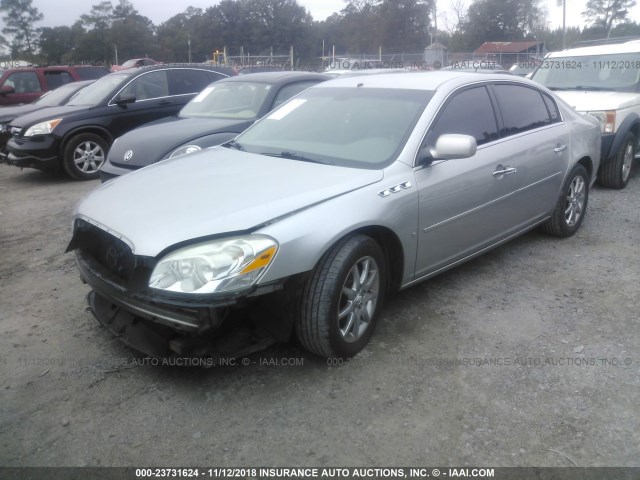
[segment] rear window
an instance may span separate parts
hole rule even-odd
[[[494,88],[504,122],[504,127],[501,133],[504,136],[516,134],[544,126],[552,123],[551,117],[542,95],[539,91],[528,87],[516,85],[495,85]],[[558,117],[555,111],[556,120]]]
[[[214,71],[194,69],[174,69],[168,70],[169,80],[169,89],[171,95],[195,94],[200,92],[211,83],[221,79],[226,78],[226,76]]]

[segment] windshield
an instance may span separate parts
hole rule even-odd
[[[129,76],[129,73],[120,74],[116,73],[107,75],[99,79],[92,84],[88,86],[83,90],[68,103],[68,105],[77,106],[95,106],[107,101],[111,97],[113,90],[120,86]]]
[[[622,92],[636,92],[640,73],[640,56],[636,53],[626,53],[622,54],[546,58],[534,74],[532,79],[542,84],[552,90],[602,90]]]
[[[307,161],[359,168],[376,169],[382,168],[393,162],[404,146],[417,121],[434,92],[422,90],[351,88],[312,88],[286,103],[241,135],[227,146],[254,153],[277,156],[303,161]]]
[[[57,106],[61,105],[68,100],[68,99],[75,91],[80,88],[76,85],[70,83],[57,88],[47,93],[34,102],[32,103],[42,106]]]
[[[180,113],[180,117],[193,117],[250,120],[257,118],[259,112],[271,87],[271,84],[254,82],[226,82],[210,85],[184,107]]]

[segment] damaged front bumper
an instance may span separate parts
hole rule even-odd
[[[96,261],[80,250],[76,250],[76,258],[81,277],[93,290],[88,297],[89,307],[98,321],[128,346],[148,356],[157,358],[180,357],[212,357],[214,361],[241,357],[266,348],[277,341],[283,325],[274,328],[274,319],[256,319],[250,310],[244,307],[250,304],[253,297],[280,289],[280,285],[273,285],[241,296],[213,297],[207,299],[175,298],[152,296],[144,292],[131,293],[122,285],[122,281]]]

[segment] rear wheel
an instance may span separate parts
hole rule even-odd
[[[298,338],[304,347],[316,354],[325,357],[347,358],[356,354],[366,346],[375,327],[386,289],[386,269],[383,252],[378,244],[370,237],[363,235],[356,235],[337,244],[322,258],[305,286],[299,315],[296,321],[296,330]]]
[[[86,180],[98,178],[98,171],[106,159],[106,155],[108,150],[108,144],[103,138],[95,134],[87,133],[83,133],[75,136],[70,139],[65,146],[63,156],[63,165],[64,169],[70,177],[79,180]]]
[[[578,230],[585,216],[588,201],[589,187],[589,176],[587,171],[584,166],[578,164],[573,169],[565,182],[562,193],[558,201],[551,217],[542,226],[543,231],[558,237],[570,237]]]
[[[635,157],[636,145],[636,136],[631,132],[627,132],[620,148],[612,159],[603,163],[600,169],[598,177],[599,183],[603,186],[611,188],[620,189],[625,188],[628,183],[630,176],[633,162]]]

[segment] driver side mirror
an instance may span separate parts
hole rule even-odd
[[[420,150],[418,161],[422,165],[428,166],[435,160],[443,160],[469,158],[475,155],[477,148],[477,143],[474,137],[468,135],[456,134],[443,134],[438,138],[434,147],[426,146]]]
[[[13,86],[3,86],[0,90],[0,95],[4,96],[15,92],[15,90]]]
[[[133,94],[123,94],[116,98],[115,103],[114,101],[115,104],[120,106],[136,102],[136,96]]]

